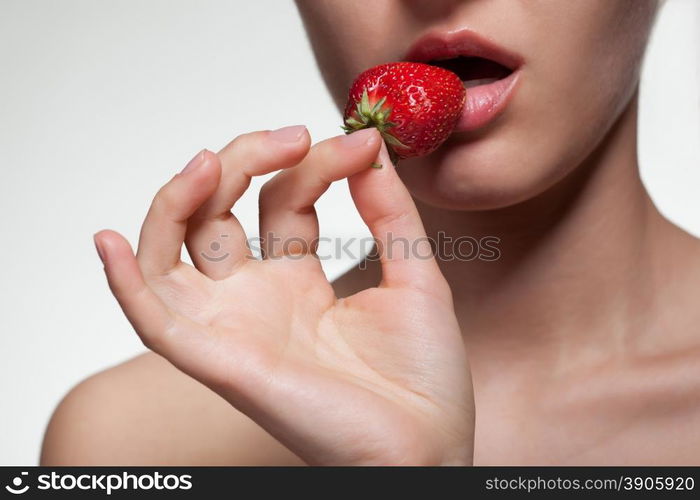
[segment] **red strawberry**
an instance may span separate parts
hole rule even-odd
[[[344,114],[344,129],[347,134],[367,127],[376,127],[384,139],[393,160],[429,154],[441,145],[452,131],[461,113],[466,97],[466,91],[462,82],[456,74],[442,68],[421,63],[407,62],[397,62],[376,66],[360,74],[352,84]]]

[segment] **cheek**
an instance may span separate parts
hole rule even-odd
[[[359,73],[378,64],[399,59],[407,48],[407,40],[415,39],[415,31],[410,22],[406,20],[407,13],[401,1],[393,0],[304,0],[297,3],[321,71],[332,95],[340,107],[345,104],[348,90],[352,82]]]
[[[586,149],[602,137],[627,105],[637,86],[641,62],[655,11],[655,2],[650,0],[588,0],[584,2],[574,2],[576,11],[556,22],[551,21],[547,37],[541,40],[531,68],[532,76],[530,83],[531,103],[538,103],[539,116],[548,117],[549,121],[535,120],[530,125],[544,131],[574,140],[569,146]]]

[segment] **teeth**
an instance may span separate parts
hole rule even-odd
[[[467,81],[463,81],[464,86],[468,89],[471,88],[478,86],[492,83],[498,80],[499,79],[494,77],[492,78],[476,79]]]

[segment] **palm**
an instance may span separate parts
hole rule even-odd
[[[434,262],[412,264],[430,270],[434,292],[425,287],[381,285],[338,300],[317,259],[311,254],[254,260],[242,259],[223,274],[195,256],[193,241],[188,242],[196,268],[180,262],[165,273],[153,273],[148,279],[149,290],[170,318],[158,336],[139,331],[145,343],[187,373],[205,383],[259,423],[310,463],[431,463],[468,461],[473,430],[471,388],[464,349],[447,288]],[[409,283],[411,276],[403,276],[409,268],[406,262],[397,262],[393,274]],[[203,227],[193,230],[190,223],[187,236],[194,240]],[[130,320],[134,313],[120,300]],[[134,323],[137,330],[145,330],[137,318]]]
[[[345,451],[342,463],[367,461],[396,462],[418,457],[422,462],[438,461],[446,457],[434,456],[420,444],[457,438],[468,440],[468,426],[463,424],[470,413],[469,386],[463,382],[467,370],[461,342],[457,336],[441,338],[430,333],[450,331],[456,328],[449,303],[442,303],[424,292],[407,289],[372,288],[338,301],[316,258],[308,256],[301,261],[250,263],[225,280],[211,281],[186,264],[153,285],[156,292],[172,310],[180,311],[198,324],[206,325],[210,335],[198,334],[197,339],[209,339],[192,349],[189,371],[206,374],[216,386],[231,373],[231,366],[241,361],[241,352],[246,350],[256,356],[255,373],[245,372],[246,384],[236,387],[239,392],[252,400],[285,397],[294,419],[305,419],[311,410],[315,415],[313,439],[321,446]],[[376,443],[377,449],[354,449],[357,442]],[[367,410],[358,415],[353,409],[359,399]],[[336,428],[354,429],[337,436]],[[289,384],[304,390],[289,392]],[[426,370],[432,370],[431,378],[426,378]]]

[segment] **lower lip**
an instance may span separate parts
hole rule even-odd
[[[507,77],[492,83],[466,89],[466,101],[461,115],[454,130],[456,132],[474,131],[487,125],[503,112],[513,95],[521,72],[517,69]]]

